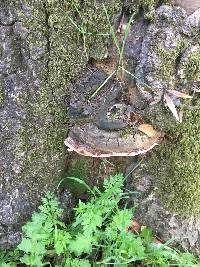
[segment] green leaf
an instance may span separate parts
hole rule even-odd
[[[144,240],[145,243],[148,244],[152,243],[153,239],[152,230],[148,228],[143,226],[141,229],[141,231],[140,235]]]
[[[28,238],[23,238],[21,242],[18,246],[18,250],[19,249],[25,252],[26,253],[28,253],[32,251],[32,243],[30,239]]]
[[[117,212],[113,217],[112,222],[110,226],[111,228],[116,229],[120,231],[126,231],[126,227],[132,226],[131,225],[131,220],[133,216],[133,213],[131,209],[130,210],[126,209],[122,210],[117,210]]]
[[[41,256],[37,256],[33,257],[30,255],[25,255],[21,258],[20,259],[21,263],[23,263],[27,265],[27,266],[42,267],[43,265],[42,261],[42,257]]]
[[[76,256],[80,256],[83,253],[88,253],[88,254],[92,252],[92,246],[94,242],[94,241],[93,237],[88,235],[78,234],[75,240],[72,240],[69,245],[69,250],[75,254]]]
[[[15,267],[18,266],[14,263],[1,263],[1,267]]]
[[[126,236],[122,235],[120,239],[121,244],[117,250],[116,252],[116,256],[119,256],[121,253],[121,256],[128,257],[128,259],[132,259],[132,261],[140,260],[145,259],[145,246],[144,246],[141,238],[139,237],[136,238],[133,234],[128,232]]]
[[[67,232],[65,231],[67,230],[58,230],[57,232],[57,236],[55,242],[54,247],[57,254],[60,255],[66,251],[67,249],[67,245],[69,244],[71,237],[71,235]]]
[[[91,267],[91,265],[88,260],[80,259],[73,259],[70,258],[66,259],[64,267]]]

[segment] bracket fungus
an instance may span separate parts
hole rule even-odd
[[[74,151],[81,155],[93,157],[100,157],[123,156],[134,156],[145,153],[150,150],[154,147],[159,144],[162,138],[162,133],[157,131],[153,130],[148,134],[148,128],[144,134],[145,130],[139,130],[140,127],[138,127],[138,131],[135,133],[131,132],[124,134],[120,131],[107,131],[99,129],[96,125],[89,123],[83,126],[85,127],[78,126],[74,126],[71,130],[68,137],[65,141],[65,145],[69,148],[69,151]]]
[[[106,73],[102,70],[95,68],[89,68],[86,72],[78,81],[70,85],[69,89],[71,92],[71,99],[68,105],[68,113],[70,121],[70,130],[67,139],[65,140],[65,144],[69,149],[69,151],[74,151],[81,155],[93,157],[129,156],[134,156],[146,153],[161,142],[163,135],[162,133],[157,131],[150,125],[145,123],[140,113],[147,105],[144,99],[139,99],[139,95],[135,93],[136,99],[130,103],[129,96],[129,89],[126,83],[118,80],[116,77],[111,77],[96,96],[92,98],[90,97],[93,93],[102,83],[102,82],[106,77]]]

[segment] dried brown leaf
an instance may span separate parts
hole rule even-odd
[[[174,90],[168,90],[166,91],[174,95],[175,96],[182,98],[190,99],[193,98],[193,97],[187,94]]]
[[[168,94],[165,94],[164,97],[165,102],[166,100],[166,104],[169,108],[176,119],[176,120],[180,122],[180,119],[178,113],[174,104],[172,100]]]
[[[153,127],[152,125],[148,124],[141,124],[140,126],[139,124],[138,130],[142,132],[148,136],[151,137],[155,137],[158,133]]]

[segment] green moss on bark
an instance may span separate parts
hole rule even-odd
[[[109,40],[109,36],[100,36],[95,33],[109,32],[109,26],[101,3],[95,1],[64,1],[60,0],[50,1],[38,1],[26,0],[25,2],[28,7],[26,10],[31,15],[23,14],[22,10],[19,11],[21,20],[24,28],[28,29],[28,35],[26,40],[18,40],[23,46],[24,42],[30,54],[31,63],[34,73],[30,78],[32,82],[28,89],[26,94],[20,96],[20,103],[26,107],[27,115],[22,128],[19,132],[18,142],[12,154],[19,155],[25,155],[25,160],[23,172],[19,176],[19,181],[15,180],[16,186],[23,181],[29,186],[29,197],[33,194],[40,194],[46,190],[51,190],[54,185],[55,177],[59,177],[62,173],[64,169],[66,152],[64,144],[64,140],[67,134],[67,120],[66,107],[64,103],[66,98],[69,97],[67,89],[68,84],[79,75],[87,63],[88,57],[102,58],[105,54]],[[104,1],[111,19],[121,10],[121,1],[113,1]],[[72,20],[78,25],[81,25],[93,35],[85,35],[86,52],[84,49],[83,34],[73,25]],[[77,14],[77,11],[73,4],[75,2],[82,15]]]
[[[182,51],[183,51],[186,44],[183,38],[182,39],[180,35],[178,35],[177,46],[172,49],[164,49],[162,45],[162,47],[159,46],[159,42],[158,44],[154,44],[153,47],[154,51],[158,54],[161,64],[159,67],[158,71],[158,75],[159,75],[161,80],[165,80],[165,81],[169,80],[176,75],[176,71],[177,59],[181,52]],[[162,36],[160,39],[162,40]]]
[[[185,79],[191,83],[192,82],[196,81],[200,81],[200,51],[198,50],[195,51],[189,55],[187,62],[185,62],[184,66],[186,75]]]
[[[144,11],[145,17],[150,20],[154,20],[155,10],[159,5],[164,4],[171,4],[172,0],[161,0],[163,1],[155,0],[126,0],[127,4],[130,10],[138,12],[140,9],[141,7]]]
[[[158,148],[156,153],[151,158],[149,162],[150,170],[157,178],[155,185],[157,194],[165,207],[171,211],[175,212],[182,216],[188,216],[198,214],[200,214],[200,153],[199,155],[200,147],[200,126],[199,122],[200,118],[200,111],[187,111],[184,116],[184,122],[175,128],[168,129],[167,136],[168,140]],[[200,100],[199,99],[197,104],[200,104]]]

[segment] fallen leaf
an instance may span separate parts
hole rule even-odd
[[[166,102],[166,104],[169,108],[176,119],[176,120],[180,122],[180,119],[178,113],[174,104],[172,100],[168,94],[166,93],[165,92],[164,99]]]
[[[197,88],[193,89],[194,94],[195,93],[199,93],[200,91],[200,89],[195,89]]]
[[[148,136],[151,137],[155,137],[158,133],[153,127],[152,125],[148,124],[141,124],[140,126],[139,124],[138,130],[142,132]]]
[[[131,229],[131,231],[138,233],[140,231],[141,227],[139,223],[134,219],[132,219],[131,224],[132,224]]]
[[[159,240],[157,239],[155,239],[154,242],[155,244],[159,244],[159,245],[163,243]]]
[[[130,227],[126,227],[126,232],[130,232],[131,231],[133,233],[139,233],[141,229],[141,227],[139,223],[134,219],[132,219],[131,222],[131,226]]]
[[[168,90],[166,91],[174,95],[175,96],[182,98],[190,99],[193,98],[193,97],[187,94],[174,90]]]
[[[152,106],[159,103],[160,101],[160,99],[157,99],[149,103],[150,106]]]
[[[179,116],[179,120],[181,124],[183,120],[183,110],[180,110],[178,114]]]

